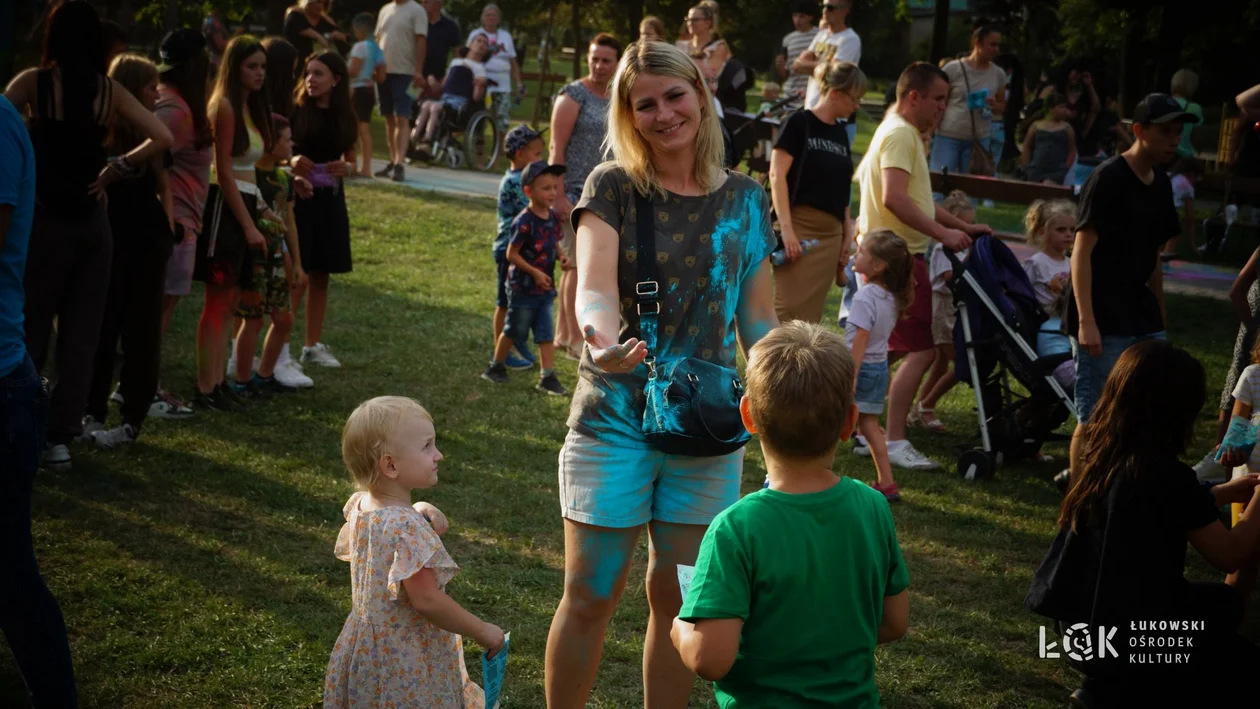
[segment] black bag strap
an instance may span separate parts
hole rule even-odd
[[[636,306],[639,322],[638,326],[640,338],[644,343],[648,352],[645,361],[649,368],[649,377],[655,377],[655,363],[658,340],[658,317],[661,309],[659,297],[660,291],[656,258],[656,244],[654,224],[654,214],[650,196],[635,191],[636,217],[636,268],[637,272],[636,293]]]
[[[964,100],[967,112],[969,116],[973,139],[973,143],[979,141],[977,134],[974,111],[970,107],[970,97],[971,93],[968,74],[966,68],[965,59],[955,59],[958,64],[963,75],[966,93],[967,95]]]

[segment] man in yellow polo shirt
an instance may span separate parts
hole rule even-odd
[[[875,132],[866,155],[855,176],[860,185],[860,213],[857,224],[858,235],[887,228],[905,240],[914,258],[915,293],[912,305],[894,329],[889,344],[890,354],[904,358],[892,381],[887,422],[887,441],[890,463],[899,467],[915,469],[934,469],[940,466],[914,449],[905,436],[906,421],[915,396],[935,356],[931,327],[931,285],[925,256],[933,240],[956,252],[970,246],[972,236],[991,231],[988,226],[966,224],[933,202],[929,171],[922,135],[934,128],[944,112],[950,89],[948,76],[934,65],[918,61],[903,71],[896,86],[897,101]]]

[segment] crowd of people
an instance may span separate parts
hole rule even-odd
[[[1007,73],[996,63],[1002,30],[978,27],[968,56],[941,66],[916,61],[898,76],[894,101],[857,166],[851,153],[854,117],[867,85],[847,0],[797,6],[776,72],[805,105],[785,120],[772,146],[769,190],[728,165],[720,114],[752,80],[719,33],[716,1],[691,7],[680,40],[669,44],[662,21],[645,17],[638,42],[598,33],[585,49],[589,73],[562,88],[552,107],[549,138],[525,124],[503,132],[509,165],[500,185],[492,255],[497,273],[492,356],[482,377],[498,384],[539,362],[539,391],[570,397],[554,366],[557,352],[578,360],[578,376],[557,467],[565,544],[564,589],[547,638],[544,682],[549,707],[585,707],[642,529],[649,531],[644,703],[683,706],[699,674],[724,706],[878,705],[873,649],[908,632],[910,580],[890,506],[902,498],[893,470],[940,467],[908,442],[907,427],[945,430],[933,407],[951,387],[956,306],[948,285],[975,240],[991,232],[965,193],[933,200],[931,167],[976,171],[980,154],[1008,138],[993,132],[1006,108]],[[438,1],[394,0],[342,33],[319,0],[303,0],[287,14],[284,37],[227,36],[219,17],[163,38],[160,63],[114,48],[90,4],[69,0],[49,15],[41,65],[14,78],[0,103],[0,387],[6,394],[6,489],[17,503],[7,518],[4,632],[37,705],[74,706],[75,686],[62,613],[41,579],[32,549],[30,497],[36,467],[69,468],[75,439],[112,449],[136,441],[146,420],[234,410],[314,384],[301,365],[341,366],[322,339],[331,276],[353,268],[344,180],[369,173],[372,104],[387,118],[390,165],[377,175],[399,180],[414,107],[422,139],[451,98],[452,76],[485,93],[504,128],[520,69],[497,7],[488,5],[462,51]],[[1167,342],[1160,256],[1184,228],[1173,198],[1194,197],[1163,168],[1186,150],[1194,82],[1181,73],[1173,94],[1150,94],[1134,110],[1131,143],[1091,171],[1078,202],[1035,202],[1024,220],[1036,252],[1023,265],[1045,319],[1038,355],[1067,355],[1052,376],[1073,394],[1077,415],[1057,537],[1028,594],[1027,607],[1064,624],[1127,625],[1138,617],[1208,619],[1193,664],[1161,671],[1206,697],[1202,672],[1248,668],[1260,652],[1236,632],[1260,561],[1259,475],[1223,480],[1180,464],[1206,393],[1202,366]],[[463,665],[463,636],[495,655],[507,642],[501,627],[466,612],[445,590],[459,569],[442,544],[449,520],[413,493],[436,485],[440,454],[434,419],[413,399],[377,396],[356,407],[343,428],[342,456],[356,487],[333,553],[351,563],[354,607],[328,661],[324,706],[357,706],[404,696],[400,704],[461,708],[485,702]],[[1097,95],[1085,75],[1070,98],[1049,91],[1024,143],[1031,172],[1062,181],[1098,117]],[[161,351],[174,309],[196,279],[205,285],[196,335],[197,382],[187,405],[161,384]],[[1242,332],[1223,422],[1252,419],[1260,385],[1253,329]],[[1085,690],[1100,698],[1148,697],[1156,684],[1140,669],[1084,663]],[[834,459],[850,436],[875,467],[869,484],[833,473]],[[745,445],[755,433],[766,460],[765,489],[740,498]],[[1225,584],[1188,585],[1183,570],[1188,542],[1229,576]],[[1260,459],[1223,425],[1217,462],[1260,471]],[[819,325],[832,284],[846,289],[840,335]],[[57,378],[49,393],[40,381],[55,323]],[[1250,502],[1230,530],[1216,518],[1218,505]],[[292,357],[289,336],[305,302],[305,346]],[[120,403],[122,424],[106,428],[109,400]],[[1239,286],[1258,292],[1254,256]],[[859,218],[851,218],[850,183],[859,184]],[[1260,116],[1250,92],[1238,104]],[[678,569],[695,566],[687,589]]]

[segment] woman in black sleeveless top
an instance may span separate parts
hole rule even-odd
[[[58,321],[56,355],[57,380],[52,392],[43,465],[64,470],[70,467],[69,442],[82,434],[82,424],[110,276],[112,240],[103,197],[104,189],[169,148],[173,139],[165,126],[127,91],[105,75],[100,20],[90,5],[82,0],[74,0],[58,7],[49,18],[40,67],[18,74],[4,94],[21,111],[31,113],[30,130],[37,163],[36,206],[25,276],[25,318],[26,346],[37,367],[43,369],[54,317]],[[104,145],[110,128],[121,121],[131,125],[146,139],[134,149],[107,164]]]

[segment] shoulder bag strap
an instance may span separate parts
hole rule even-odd
[[[657,350],[658,318],[661,308],[659,299],[660,289],[657,272],[653,207],[650,196],[642,194],[635,190],[636,217],[636,260],[637,280],[635,289],[639,336],[646,346],[647,354],[645,361],[649,368],[650,376],[654,376]]]
[[[796,198],[799,192],[800,186],[804,178],[804,169],[809,150],[810,126],[812,116],[805,116],[805,135],[796,184],[793,186],[789,200],[789,206],[794,206],[796,202]],[[808,113],[808,109],[803,109],[803,112]]]
[[[970,96],[971,92],[969,83],[969,79],[964,59],[957,59],[956,62],[958,63],[964,79],[965,87],[967,94],[964,100],[964,105],[968,114],[972,131],[973,141],[978,141],[974,112],[971,108],[970,103]]]

